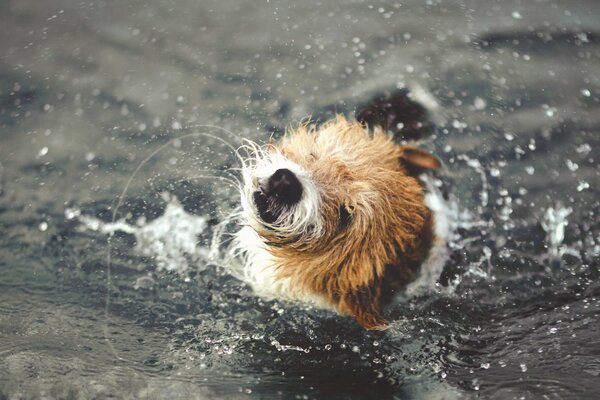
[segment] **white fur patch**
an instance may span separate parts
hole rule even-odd
[[[297,164],[288,159],[281,154],[277,152],[263,155],[250,165],[246,165],[243,169],[244,188],[242,194],[242,206],[248,221],[252,227],[259,231],[265,228],[265,223],[259,218],[257,210],[253,200],[253,193],[259,189],[259,185],[265,182],[279,169],[287,169],[295,174],[302,186],[302,196],[299,202],[283,212],[276,221],[269,228],[286,236],[292,237],[302,235],[306,240],[320,235],[323,228],[323,221],[320,213],[321,195],[309,172]]]
[[[434,220],[434,233],[435,237],[427,257],[421,266],[419,277],[408,285],[403,293],[407,296],[411,297],[431,291],[435,288],[435,285],[441,274],[445,263],[448,257],[447,243],[452,229],[449,208],[441,193],[433,183],[429,177],[424,177],[423,181],[427,192],[425,196],[425,203],[432,213]]]
[[[323,227],[322,217],[320,213],[321,195],[309,172],[278,152],[270,153],[257,151],[252,159],[248,160],[242,171],[244,182],[241,198],[244,218],[249,224],[236,233],[231,251],[234,257],[241,259],[241,264],[236,272],[237,277],[249,284],[258,296],[268,299],[276,299],[309,303],[321,308],[331,308],[324,298],[310,293],[306,293],[292,286],[289,278],[282,279],[277,277],[278,266],[282,263],[273,257],[258,232],[268,229],[285,237],[302,236],[304,241],[320,237]],[[252,195],[279,169],[287,169],[294,173],[302,185],[302,196],[299,202],[282,213],[274,224],[268,225],[260,219]]]
[[[258,234],[253,228],[246,226],[241,229],[236,235],[234,242],[234,250],[237,255],[241,256],[242,260],[242,264],[237,276],[242,280],[251,286],[253,290],[258,296],[271,300],[275,299],[302,302],[311,304],[320,308],[328,309],[332,309],[331,305],[327,303],[323,297],[310,293],[306,293],[290,285],[290,279],[286,278],[282,279],[277,277],[277,269],[280,264],[272,255],[268,250],[266,245]]]

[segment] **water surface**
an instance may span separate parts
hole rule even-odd
[[[600,144],[600,3],[593,1],[381,1],[313,2],[171,1],[89,2],[20,0],[0,3],[0,395],[7,398],[306,398],[311,399],[596,398],[600,381],[599,288],[600,214],[597,149]],[[458,205],[463,220],[452,243],[452,256],[438,289],[391,309],[393,327],[384,333],[366,333],[350,320],[326,312],[256,299],[246,287],[207,259],[213,227],[236,207],[235,191],[225,182],[204,175],[226,176],[237,164],[231,150],[217,139],[185,135],[203,131],[239,146],[237,135],[261,142],[311,114],[319,118],[332,111],[351,113],[372,97],[403,87],[422,87],[435,101],[436,132],[421,144],[444,160],[441,176]],[[116,232],[111,241],[111,282],[107,285],[107,230],[96,229],[111,221],[117,205],[116,217],[130,233]],[[119,205],[119,197],[139,164],[162,145],[164,149],[141,166]],[[206,125],[223,127],[236,135]]]

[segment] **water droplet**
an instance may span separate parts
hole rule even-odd
[[[81,211],[79,209],[75,208],[69,208],[65,209],[65,217],[70,220],[71,219],[75,218],[81,215]]]
[[[576,152],[580,154],[588,154],[590,151],[591,153],[591,147],[589,144],[585,143],[580,145],[576,148]]]
[[[589,41],[589,39],[587,33],[583,32],[579,33],[577,33],[577,37],[579,41],[581,41],[583,43],[588,43]]]
[[[541,223],[543,228],[546,233],[546,242],[549,243],[549,249],[550,253],[556,256],[560,254],[560,247],[564,238],[565,228],[568,224],[567,217],[571,214],[572,210],[571,208],[565,208],[558,204],[555,209],[554,207],[549,207],[546,211],[543,219]],[[552,328],[550,333],[556,332],[556,328]]]
[[[485,109],[487,104],[485,100],[484,99],[480,97],[476,97],[474,101],[474,105],[475,109],[480,110],[481,110]]]
[[[525,168],[525,172],[530,175],[533,175],[535,171],[535,168],[532,166],[526,166]]]
[[[543,103],[542,107],[545,111],[545,115],[548,117],[553,117],[557,111],[557,108],[553,107],[548,106],[550,105],[544,104]]]
[[[486,370],[490,368],[490,363],[483,363],[479,366],[483,369],[487,369]]]
[[[511,14],[514,19],[522,19],[522,14],[518,11],[514,10],[516,11],[511,12],[513,13]]]
[[[578,183],[577,187],[577,191],[580,192],[582,191],[590,188],[590,184],[587,182],[582,180]]]
[[[568,158],[565,162],[567,166],[567,167],[570,171],[574,172],[578,170],[579,166],[577,163],[575,163],[569,159]]]
[[[48,147],[43,147],[38,153],[37,157],[41,157],[45,156],[48,152],[49,151]]]
[[[48,228],[48,223],[44,221],[40,223],[38,229],[39,227],[39,230],[43,232],[47,230]]]
[[[521,365],[520,363],[520,368],[522,372],[526,372],[527,370],[527,368],[526,364],[522,363]]]
[[[453,128],[458,129],[463,129],[467,127],[467,124],[458,120],[453,120],[452,123]]]
[[[586,97],[590,97],[591,95],[591,94],[590,90],[586,89],[582,89],[581,92],[582,95]]]
[[[549,332],[551,333],[549,334],[555,334],[557,332],[558,328],[552,327],[554,328],[550,328]]]

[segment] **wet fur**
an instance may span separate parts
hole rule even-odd
[[[366,329],[384,329],[388,324],[383,314],[383,306],[390,301],[394,293],[414,281],[435,240],[433,214],[425,204],[423,187],[417,175],[425,170],[439,168],[439,161],[428,153],[411,146],[395,144],[386,132],[379,128],[369,132],[363,124],[339,116],[319,127],[307,124],[289,131],[279,143],[273,143],[264,148],[255,148],[253,157],[242,169],[245,183],[242,193],[242,204],[248,225],[238,232],[234,246],[243,259],[243,276],[260,296],[305,301],[352,316]],[[300,204],[273,224],[266,224],[261,221],[253,204],[251,194],[260,171],[279,168],[282,162],[286,163],[308,188]]]

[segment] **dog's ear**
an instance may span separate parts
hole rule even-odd
[[[402,145],[401,148],[400,162],[409,175],[417,176],[428,170],[434,170],[441,167],[441,163],[439,159],[433,155],[425,151],[409,145]]]
[[[389,328],[389,323],[383,316],[381,306],[380,289],[375,287],[364,286],[350,291],[342,296],[339,306],[340,312],[353,316],[358,323],[364,328],[368,330],[384,330]]]

